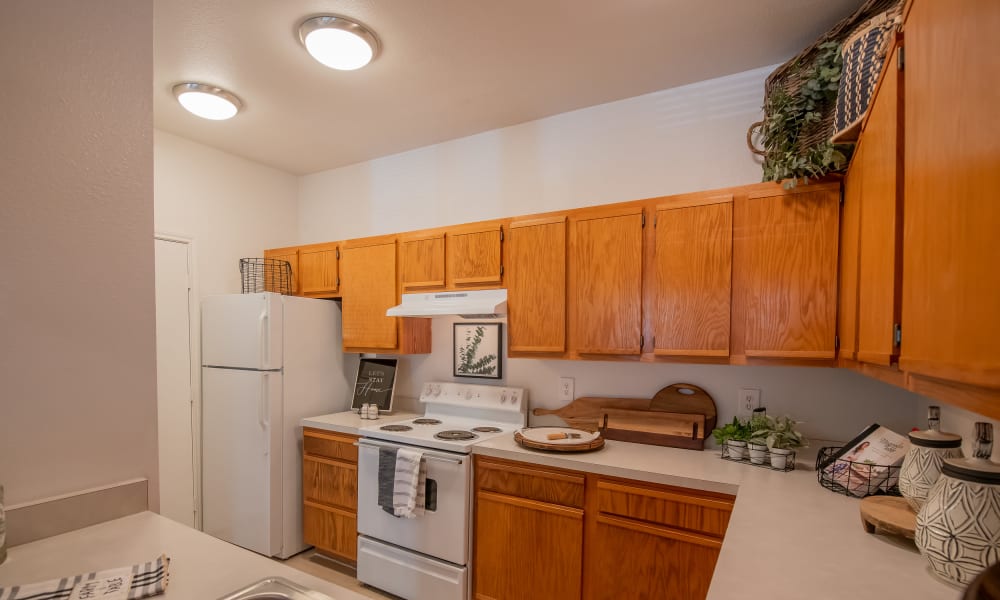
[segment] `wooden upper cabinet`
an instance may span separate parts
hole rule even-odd
[[[401,270],[400,280],[403,292],[411,292],[425,290],[439,289],[445,287],[445,237],[444,233],[434,235],[405,238],[400,240]]]
[[[570,263],[571,277],[571,301],[575,308],[572,333],[573,349],[582,354],[602,354],[639,355],[642,347],[642,273],[644,216],[641,207],[623,210],[590,212],[571,220],[572,227]]]
[[[386,311],[397,304],[396,279],[396,242],[392,240],[371,245],[349,246],[342,251],[342,266],[345,283],[342,302],[343,324],[343,346],[345,350],[352,349],[395,349],[397,345],[397,321],[395,317],[386,317]]]
[[[290,266],[292,276],[290,293],[296,295],[300,293],[298,278],[299,268],[299,255],[298,248],[279,248],[279,249],[264,250],[264,258],[287,261]],[[274,272],[266,268],[263,274],[264,278],[264,290],[272,292],[283,292],[280,288],[280,280]]]
[[[670,204],[657,206],[655,226],[652,324],[654,336],[654,352],[657,356],[729,356],[732,264],[732,195],[707,198],[702,205],[675,208]]]
[[[509,226],[506,253],[506,285],[508,292],[508,345],[510,352],[562,353],[566,347],[566,216],[513,221]]]
[[[858,299],[857,310],[857,360],[887,366],[896,361],[895,327],[900,318],[900,304],[898,290],[902,273],[901,268],[902,169],[901,140],[902,128],[898,118],[902,117],[897,49],[887,62],[886,68],[865,125],[860,145],[863,149],[851,169],[859,169],[861,193],[860,214]]]
[[[477,225],[471,228],[458,228],[447,233],[446,250],[447,261],[446,272],[448,287],[496,286],[502,282],[501,248],[503,235],[501,224],[492,225]]]
[[[904,236],[900,368],[911,373],[990,388],[1000,388],[1000,278],[997,274],[997,233],[1000,229],[1000,203],[995,199],[1000,186],[1000,123],[995,112],[1000,100],[1000,87],[996,83],[997,54],[991,42],[1000,27],[1000,2],[988,0],[953,2],[913,0],[905,24]],[[990,413],[995,417],[999,408],[994,404]]]
[[[339,266],[340,252],[338,244],[323,244],[314,246],[308,246],[300,248],[298,261],[299,271],[298,283],[301,294],[305,296],[316,297],[330,297],[339,295],[340,279]]]
[[[864,144],[858,144],[855,148],[844,183],[844,197],[841,220],[839,290],[838,313],[838,334],[840,342],[839,357],[844,359],[853,360],[857,359],[857,345],[860,256],[860,219],[862,198],[863,160]]]
[[[794,189],[752,193],[746,198],[737,199],[734,209],[734,286],[740,306],[743,353],[748,357],[816,359],[833,359],[836,355],[837,272],[839,229],[839,183],[800,185]]]

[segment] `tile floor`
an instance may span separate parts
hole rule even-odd
[[[333,583],[366,597],[381,600],[404,600],[396,596],[362,585],[355,577],[355,572],[353,568],[328,558],[309,549],[282,562],[288,566]]]

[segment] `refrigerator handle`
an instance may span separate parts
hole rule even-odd
[[[265,325],[269,320],[267,308],[265,308],[258,317],[258,341],[260,345],[261,365],[262,370],[270,368],[269,361],[269,337],[267,334],[268,329]]]
[[[268,398],[268,373],[262,373],[261,382],[261,390],[258,408],[258,422],[265,434],[264,451],[265,456],[269,455],[270,432],[268,430],[268,407],[269,403]]]

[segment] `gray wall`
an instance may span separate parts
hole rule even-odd
[[[72,0],[6,0],[0,4],[0,70],[5,87],[0,94],[0,177],[2,193],[0,200],[0,324],[2,352],[0,363],[0,481],[6,488],[7,503],[16,504],[140,477],[150,478],[150,500],[154,509],[158,498],[155,379],[152,166],[152,1],[104,0],[95,3]]]

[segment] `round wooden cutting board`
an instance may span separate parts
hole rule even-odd
[[[551,442],[541,441],[527,438],[519,431],[514,432],[514,438],[517,443],[523,447],[540,450],[563,452],[582,452],[596,450],[601,448],[605,445],[605,441],[602,435],[598,434],[594,437],[592,432],[588,432],[584,430],[576,430],[573,428],[559,428],[544,427],[531,429],[556,429],[570,433],[575,431],[587,438],[594,438],[586,441],[573,443],[568,440],[555,440]]]
[[[881,532],[904,537],[912,540],[915,536],[916,515],[905,499],[897,496],[869,496],[860,501],[860,511],[863,526],[866,532],[871,533]]]

